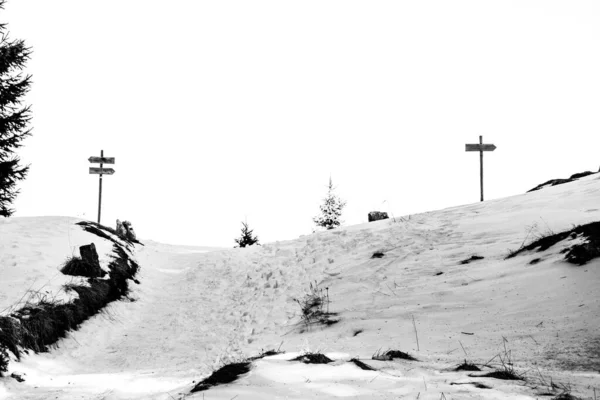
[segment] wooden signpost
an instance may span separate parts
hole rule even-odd
[[[88,160],[91,163],[99,163],[101,167],[89,167],[89,174],[99,174],[99,190],[98,213],[98,224],[100,224],[101,218],[101,212],[102,190],[102,178],[103,174],[110,175],[114,174],[114,169],[110,168],[103,168],[103,164],[115,164],[115,157],[103,157],[103,151],[102,149],[100,157],[91,156]]]
[[[480,179],[481,197],[481,201],[484,201],[483,188],[483,151],[494,151],[496,148],[496,146],[492,144],[483,144],[482,140],[482,136],[480,134],[479,139],[479,144],[466,144],[466,152],[473,151],[480,151]]]

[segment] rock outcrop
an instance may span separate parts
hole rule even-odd
[[[136,235],[134,230],[130,222],[128,221],[123,221],[122,225],[125,231],[125,236],[128,240],[133,241],[137,241]]]
[[[389,218],[387,213],[385,212],[373,211],[368,213],[368,222],[378,221],[379,220],[387,219]]]

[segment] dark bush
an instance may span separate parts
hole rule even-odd
[[[23,335],[22,331],[22,327],[18,319],[9,316],[5,317],[3,315],[0,319],[0,348],[9,350],[19,358],[20,354],[18,347],[20,341],[20,337]],[[0,361],[0,369],[4,368]]]
[[[106,271],[102,270],[98,265],[92,265],[79,257],[75,256],[71,256],[65,261],[64,265],[60,270],[63,274],[67,275],[76,276],[80,276],[92,278],[99,277],[103,277],[106,275]]]
[[[197,384],[192,388],[191,393],[207,390],[211,387],[222,384],[230,383],[236,380],[241,375],[250,371],[251,367],[251,362],[241,362],[239,363],[234,363],[226,365],[215,371],[207,378]]]
[[[9,361],[9,357],[7,352],[5,348],[4,347],[0,347],[0,376],[1,378],[5,372],[6,374]]]

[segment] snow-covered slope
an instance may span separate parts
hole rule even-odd
[[[197,253],[153,242],[137,249],[140,285],[133,286],[133,301],[113,302],[106,312],[87,321],[50,353],[29,355],[9,367],[26,379],[22,384],[10,378],[0,378],[0,397],[19,399],[181,399],[196,383],[221,365],[279,347],[287,353],[255,360],[251,371],[235,382],[188,396],[199,399],[296,399],[350,397],[356,398],[463,399],[535,399],[547,392],[550,381],[571,386],[574,395],[593,399],[593,388],[600,389],[600,258],[580,267],[563,262],[563,242],[541,253],[529,253],[505,260],[506,255],[536,234],[561,231],[574,225],[600,220],[600,181],[595,174],[572,183],[508,198],[339,229],[257,247]],[[48,227],[46,219],[14,219],[0,222],[3,261],[23,254],[23,249],[39,252],[43,264],[56,265],[63,257],[52,251],[52,241],[70,231],[71,219],[56,219],[60,232]],[[339,324],[303,329],[298,303],[315,281],[330,293],[329,311],[338,313]],[[506,348],[511,352],[515,369],[529,379],[525,382],[469,377],[468,372],[451,370],[465,360],[483,365]],[[320,351],[336,361],[330,365],[313,365],[287,361],[305,351]],[[420,361],[373,361],[370,357],[379,350],[393,349],[408,352]],[[19,263],[22,278],[31,281],[41,265],[31,257]],[[3,302],[17,301],[23,293],[4,291],[11,283],[1,276],[0,293],[10,293]],[[363,371],[347,360],[357,357],[378,371]],[[25,242],[16,235],[27,222],[33,241]],[[485,257],[467,264],[460,263],[474,255]],[[486,390],[467,383],[477,381],[492,388]],[[371,258],[376,251],[384,254],[382,258]]]
[[[74,292],[66,293],[61,289],[64,284],[80,279],[64,275],[59,271],[68,257],[79,256],[79,246],[94,243],[97,249],[101,266],[106,269],[110,260],[113,243],[86,231],[76,224],[80,219],[68,217],[23,217],[19,218],[0,219],[0,313],[5,314],[28,301],[33,302],[45,297],[57,301],[69,301]]]

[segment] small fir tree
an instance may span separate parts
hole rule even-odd
[[[241,234],[240,238],[234,240],[237,244],[238,245],[233,247],[243,247],[250,246],[255,244],[259,244],[258,241],[258,237],[252,235],[253,231],[253,230],[249,229],[248,225],[246,222],[242,222],[243,228],[242,226]]]
[[[31,50],[25,44],[23,40],[10,40],[5,24],[0,24],[0,216],[7,217],[11,216],[15,210],[9,208],[19,192],[16,188],[16,183],[26,177],[29,167],[20,165],[20,159],[12,153],[21,146],[21,141],[31,134],[28,125],[31,119],[30,106],[21,107],[22,97],[28,92],[31,82],[31,75],[23,76],[21,72],[30,56]],[[3,8],[5,1],[0,0],[0,12]]]
[[[327,195],[320,207],[321,214],[313,218],[314,223],[319,227],[324,228],[328,230],[333,229],[341,225],[341,219],[342,211],[346,204],[342,199],[333,192],[334,190],[331,177],[330,176]]]

